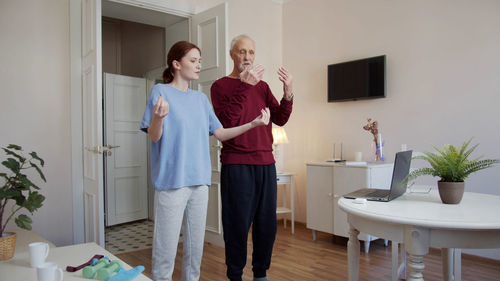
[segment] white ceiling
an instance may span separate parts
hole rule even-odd
[[[105,0],[102,0],[102,16],[145,24],[162,27],[167,27],[181,21],[186,20],[186,18],[174,15],[172,15],[152,10],[133,6],[127,5]]]

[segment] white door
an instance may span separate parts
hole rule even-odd
[[[162,77],[163,71],[167,67],[163,66],[161,67],[147,72],[144,76],[146,80],[147,90],[147,97],[148,99],[150,94],[153,87],[158,83],[163,83],[163,79]],[[153,220],[155,219],[155,215],[156,203],[157,205],[155,194],[156,190],[153,185],[151,179],[150,173],[148,173],[148,205],[148,219]],[[151,168],[150,165],[151,161],[150,156],[151,158],[150,152],[151,150],[150,143],[148,140],[147,144],[148,156],[148,172]]]
[[[104,210],[103,205],[103,171],[102,136],[102,97],[101,34],[101,0],[82,0],[82,98],[83,108],[82,112],[83,122],[83,176],[84,216],[84,236],[85,242],[94,242],[104,247],[104,218],[102,215]]]
[[[227,3],[223,3],[215,7],[195,15],[191,19],[191,41],[202,49],[202,66],[199,80],[195,81],[193,87],[198,90],[206,94],[210,100],[210,87],[214,81],[226,75],[226,56],[228,51],[227,42]],[[207,214],[206,235],[206,241],[219,245],[223,245],[221,215],[220,183],[220,142],[212,136],[210,139],[210,154],[212,166],[212,182],[209,191],[209,198]]]
[[[106,226],[118,224],[148,218],[147,179],[147,135],[139,130],[146,101],[146,79],[105,73],[104,78],[105,130],[104,134],[105,152],[105,200]]]

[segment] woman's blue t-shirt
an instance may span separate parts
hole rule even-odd
[[[153,115],[153,108],[160,96],[169,103],[169,113],[164,117],[162,137],[156,142],[151,142],[151,175],[153,184],[157,190],[163,190],[179,188],[187,186],[210,185],[211,181],[211,167],[209,147],[209,137],[217,129],[222,126],[218,119],[215,115],[212,106],[209,102],[207,96],[201,92],[188,89],[186,93],[166,84],[157,84],[153,88],[147,102],[141,125],[141,129],[145,132],[150,125]]]

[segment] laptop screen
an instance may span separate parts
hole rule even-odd
[[[396,153],[395,161],[394,166],[390,192],[389,199],[390,200],[401,195],[406,192],[407,184],[401,184],[404,179],[406,178],[409,173],[410,166],[411,162],[412,152],[411,150],[407,151],[404,151]]]

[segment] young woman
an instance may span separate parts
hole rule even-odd
[[[155,218],[153,250],[153,280],[171,280],[180,232],[182,227],[184,250],[182,272],[182,280],[191,281],[198,280],[200,275],[200,267],[203,249],[208,196],[208,187],[211,182],[211,168],[209,150],[209,136],[213,135],[222,142],[241,134],[255,127],[269,124],[269,109],[261,109],[261,115],[256,117],[253,121],[241,126],[227,129],[223,128],[215,115],[206,95],[200,92],[188,88],[189,82],[199,79],[201,55],[200,49],[195,45],[186,41],[180,41],[173,45],[167,56],[167,68],[163,74],[165,84],[158,84],[154,86],[148,99],[140,129],[148,133],[151,140],[151,173],[152,181],[157,191],[157,204]]]

